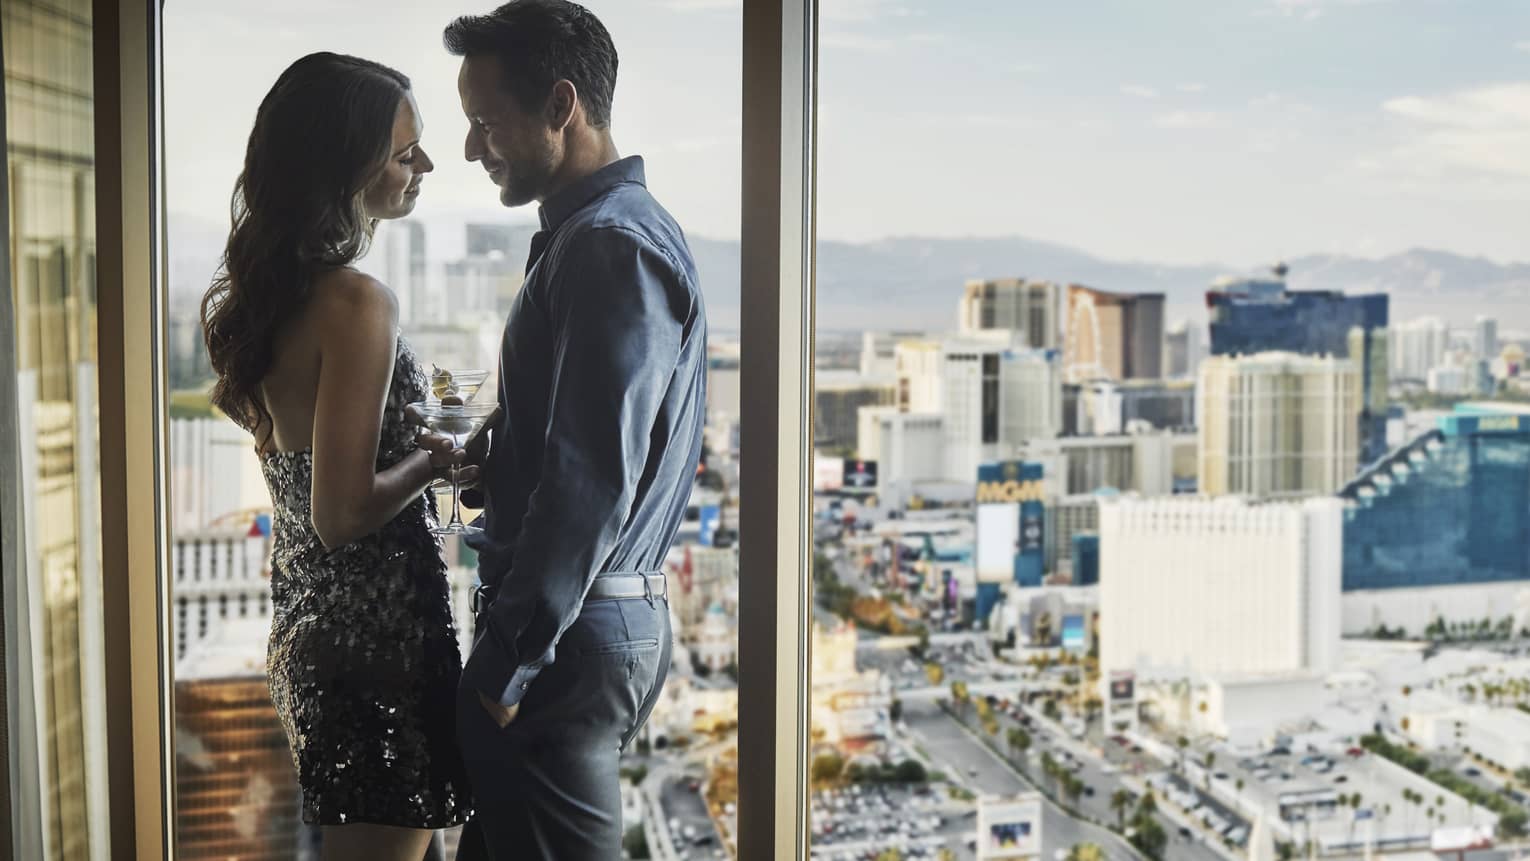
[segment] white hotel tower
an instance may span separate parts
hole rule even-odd
[[[1341,634],[1342,502],[1329,497],[1293,502],[1256,503],[1236,498],[1175,498],[1141,499],[1129,497],[1100,504],[1100,632],[1102,673],[1134,670],[1141,679],[1324,673],[1335,665]]]

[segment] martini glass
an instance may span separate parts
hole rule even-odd
[[[489,371],[478,369],[443,369],[432,365],[429,400],[439,400],[454,395],[461,399],[462,403],[471,403],[489,375]]]
[[[429,379],[428,401],[439,402],[444,398],[456,397],[464,404],[472,403],[475,397],[489,376],[489,371],[478,369],[443,369],[433,364]],[[450,484],[445,479],[433,480],[430,486],[431,491],[442,491]]]
[[[410,404],[420,414],[428,429],[450,439],[456,448],[463,448],[494,412],[497,405],[484,403],[476,404],[456,404],[426,401]],[[436,534],[454,534],[461,535],[474,534],[482,531],[463,523],[460,511],[460,486],[458,480],[458,468],[454,465],[451,470],[452,510],[449,522],[432,530]]]

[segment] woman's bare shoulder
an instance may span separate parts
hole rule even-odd
[[[386,321],[391,326],[396,326],[398,318],[398,303],[395,295],[385,284],[369,275],[348,267],[339,267],[320,274],[314,279],[310,311],[318,324],[348,327]]]

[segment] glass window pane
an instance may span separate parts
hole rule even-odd
[[[1521,292],[1530,182],[1523,167],[1525,70],[1527,9],[1323,2],[1038,4],[823,0],[820,10],[815,508],[812,853],[819,858],[1070,858],[1113,857],[1213,858],[1223,854],[1349,854],[1524,834],[1523,758],[1490,742],[1495,726],[1521,726],[1530,544],[1530,388],[1524,367],[1530,324]],[[1421,786],[1365,766],[1365,748],[1407,762],[1436,764]],[[854,441],[838,438],[825,423],[857,395]]]
[[[398,299],[401,333],[425,366],[489,372],[478,398],[496,392],[501,336],[524,277],[537,219],[535,208],[505,209],[479,166],[462,158],[467,127],[457,93],[458,60],[441,48],[440,33],[452,16],[428,3],[278,2],[255,9],[239,2],[171,2],[165,7],[166,132],[171,310],[168,364],[172,390],[172,504],[178,857],[317,857],[320,835],[303,821],[297,774],[268,689],[265,660],[273,610],[271,587],[272,502],[250,435],[209,405],[211,372],[196,307],[218,267],[226,239],[230,198],[257,106],[284,67],[308,51],[335,50],[386,63],[409,75],[424,123],[422,144],[435,163],[413,215],[379,224],[371,251],[356,265],[390,287]],[[648,188],[684,229],[699,272],[710,332],[703,460],[672,548],[663,558],[674,639],[673,658],[661,697],[622,759],[623,816],[629,848],[656,843],[685,857],[713,857],[736,832],[739,378],[740,9],[728,3],[593,4],[621,56],[611,129],[622,154],[644,157]],[[470,590],[478,572],[474,551],[449,537],[446,547],[452,611],[464,657],[471,646]],[[451,828],[436,849],[450,857],[461,835]]]
[[[18,802],[20,843],[48,859],[105,857],[107,817],[105,742],[101,624],[99,483],[96,384],[96,315],[91,3],[78,0],[46,3],[6,0],[0,7],[4,60],[5,129],[10,257],[9,286],[15,349],[15,420],[18,425],[23,569],[15,574],[19,606],[6,608],[5,623],[17,632],[20,701],[14,764],[22,778]]]

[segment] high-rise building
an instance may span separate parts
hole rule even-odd
[[[1023,460],[1043,463],[1049,495],[1068,496],[1106,491],[1133,492],[1148,496],[1193,492],[1197,486],[1197,438],[1195,434],[1157,431],[1129,435],[1072,437],[1028,442],[1021,450]]]
[[[1340,638],[1339,599],[1343,525],[1342,504],[1334,498],[1263,504],[1230,498],[1122,499],[1101,501],[1099,538],[1101,672],[1136,671],[1140,678],[1323,672],[1335,666]]]
[[[465,252],[467,257],[486,257],[513,258],[518,248],[518,240],[522,239],[525,230],[509,224],[494,224],[470,223],[465,226]]]
[[[907,413],[894,406],[862,407],[858,412],[857,454],[861,460],[878,462],[879,482],[884,486],[942,480],[946,476],[944,420],[940,414],[932,412]]]
[[[1449,348],[1448,331],[1443,321],[1436,317],[1424,317],[1395,325],[1391,331],[1391,375],[1397,378],[1422,382],[1426,379],[1429,371],[1441,364]]]
[[[958,311],[958,330],[964,335],[982,331],[999,330],[1019,333],[1018,345],[1039,349],[1057,349],[1060,345],[1061,287],[1055,283],[1010,278],[967,281]]]
[[[925,340],[925,334],[913,331],[868,331],[863,333],[862,350],[860,361],[860,371],[863,376],[878,377],[896,375],[896,347],[900,342],[914,340]]]
[[[177,533],[207,529],[224,518],[241,516],[254,511],[270,511],[271,501],[251,435],[228,418],[173,419],[170,424],[171,467],[170,472],[171,530]],[[247,525],[251,517],[243,516],[240,524]]]
[[[424,224],[414,219],[405,219],[387,223],[379,228],[378,237],[381,241],[383,256],[383,279],[398,297],[400,319],[414,324],[438,324],[446,321],[446,296],[441,292],[429,290],[427,282],[426,233]]]
[[[1058,572],[1071,566],[1073,562],[1072,556],[1075,546],[1073,539],[1079,534],[1096,532],[1098,528],[1100,495],[1090,493],[1048,498],[1046,508],[1045,569],[1049,572]],[[1079,583],[1076,576],[1073,583]]]
[[[1273,351],[1353,359],[1360,371],[1359,462],[1368,463],[1384,454],[1389,364],[1387,356],[1388,298],[1385,294],[1348,296],[1338,291],[1293,291],[1286,289],[1284,265],[1276,267],[1273,279],[1222,280],[1207,293],[1212,353],[1217,356],[1241,356]],[[1358,329],[1359,339],[1350,337]]]
[[[1200,361],[1204,358],[1206,349],[1204,328],[1188,321],[1182,321],[1170,327],[1165,334],[1165,374],[1174,379],[1195,378]]]
[[[1181,430],[1193,428],[1195,420],[1195,382],[1187,380],[1131,380],[1123,383],[1096,381],[1077,385],[1071,399],[1065,386],[1064,403],[1064,435],[1106,435],[1130,432],[1136,429]],[[1067,414],[1070,404],[1074,412],[1071,416]]]
[[[1332,493],[1356,474],[1359,450],[1359,416],[1363,404],[1360,374],[1354,361],[1330,357],[1322,358],[1283,353],[1267,353],[1236,357],[1219,355],[1202,364],[1197,394],[1199,449],[1199,488],[1202,493],[1255,495]]]
[[[1484,316],[1478,316],[1475,321],[1474,333],[1476,358],[1489,359],[1496,358],[1499,349],[1498,342],[1498,325],[1495,319]]]
[[[1164,315],[1165,299],[1164,294],[1134,294],[1114,293],[1071,284],[1067,289],[1064,347],[1065,374],[1070,383],[1098,379],[1119,380],[1160,378],[1163,370]]]
[[[858,432],[858,410],[863,407],[893,405],[896,395],[896,377],[867,377],[855,371],[816,371],[815,377],[814,446],[827,451],[856,448]]]
[[[1440,586],[1524,581],[1530,573],[1530,414],[1517,405],[1466,405],[1439,420],[1439,425],[1372,466],[1339,492],[1351,505],[1345,516],[1344,590]]]
[[[897,347],[898,384],[896,405],[905,412],[937,414],[942,420],[946,479],[969,482],[981,463],[1010,459],[1017,446],[1028,440],[1056,438],[1062,430],[1061,367],[1056,350],[1029,350],[1013,346],[1020,336],[1012,333],[1006,338],[971,338],[932,342],[905,342]]]

